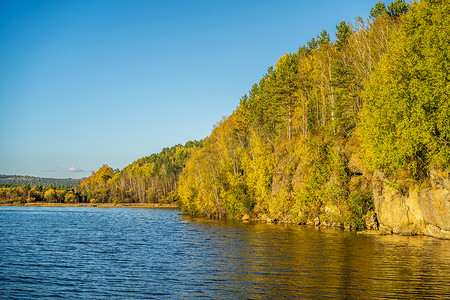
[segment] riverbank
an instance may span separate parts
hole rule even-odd
[[[55,203],[45,203],[38,202],[34,203],[16,204],[18,203],[10,204],[0,204],[0,206],[8,206],[31,207],[103,207],[107,208],[108,207],[131,208],[169,208],[173,209],[177,208],[177,204],[171,204],[149,203],[124,203],[120,204],[110,203]]]

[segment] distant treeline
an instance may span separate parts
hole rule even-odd
[[[33,186],[27,185],[21,185],[23,186],[7,187],[0,187],[0,204],[17,205],[21,205],[27,203],[45,202],[46,203],[79,203],[78,199],[79,200],[74,192],[68,188],[62,186],[58,187],[52,185],[48,186],[38,185]]]
[[[63,179],[51,178],[44,178],[28,176],[10,175],[0,175],[0,204],[12,204],[19,205],[27,203],[41,202],[54,203],[77,203],[78,199],[74,193],[73,188],[81,183],[84,179],[75,179],[67,178]]]
[[[7,187],[26,185],[33,186],[39,185],[46,186],[50,186],[52,185],[56,187],[73,187],[78,185],[85,179],[79,179],[65,178],[61,179],[57,178],[45,178],[28,176],[14,175],[0,175],[0,186]]]
[[[202,147],[203,141],[189,141],[184,146],[179,144],[170,148],[165,148],[158,154],[154,154],[142,158],[125,167],[123,170],[114,170],[110,167],[105,165],[75,188],[76,194],[80,202],[103,203],[107,202],[120,203],[174,203],[179,198],[176,192],[179,174],[181,173],[192,150]]]
[[[63,179],[51,180],[47,178],[39,178],[27,176],[10,176],[2,175],[6,178],[26,178],[25,184],[9,184],[0,185],[0,204],[8,204],[21,205],[27,203],[45,202],[50,203],[113,203],[117,204],[126,203],[173,203],[178,200],[177,185],[179,175],[183,169],[191,151],[202,146],[203,141],[190,141],[183,145],[177,145],[170,148],[165,148],[159,153],[141,158],[127,166],[122,170],[110,168],[106,164],[86,179]],[[70,185],[71,181],[77,181]]]

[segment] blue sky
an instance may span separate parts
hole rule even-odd
[[[75,178],[86,177],[105,163],[114,168],[122,168],[141,157],[160,152],[162,148],[209,136],[214,124],[225,115],[230,115],[238,104],[239,100],[279,57],[289,52],[294,52],[325,28],[334,39],[335,27],[341,20],[353,22],[357,15],[367,19],[371,7],[377,2],[369,0],[313,1],[214,0],[209,1],[69,0],[10,0],[0,0],[0,142],[0,174],[11,174],[63,178],[68,177]]]

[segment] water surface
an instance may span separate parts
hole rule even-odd
[[[233,299],[323,298],[346,299],[413,299],[420,298],[439,299],[450,298],[450,242],[426,237],[377,236],[361,236],[349,231],[316,229],[309,227],[195,219],[182,216],[175,210],[120,208],[84,208],[0,207],[0,299],[66,298],[75,299],[194,299],[198,298]]]

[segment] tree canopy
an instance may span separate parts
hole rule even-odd
[[[399,30],[389,48],[388,52],[380,62],[378,68],[373,72],[364,92],[364,108],[361,115],[360,134],[366,157],[373,169],[379,168],[395,173],[405,171],[417,178],[424,177],[431,166],[444,167],[450,164],[450,106],[449,102],[450,38],[450,4],[446,1],[431,1],[427,0],[415,4],[403,20],[403,25]]]

